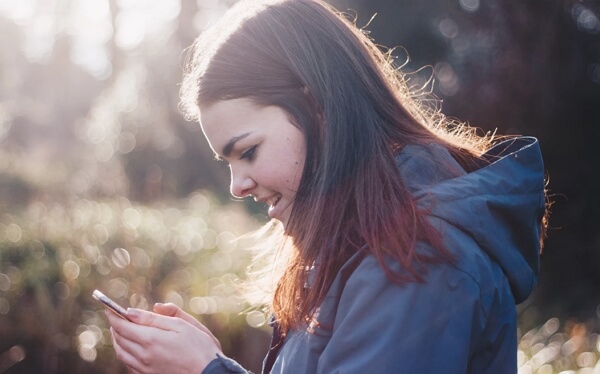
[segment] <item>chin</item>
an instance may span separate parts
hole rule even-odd
[[[285,228],[286,228],[288,222],[290,217],[292,207],[291,205],[286,207],[285,208],[285,209],[277,211],[275,215],[271,217],[273,219],[279,221],[281,225]]]

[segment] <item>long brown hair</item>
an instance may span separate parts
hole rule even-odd
[[[424,212],[419,211],[395,164],[395,157],[407,144],[443,144],[465,169],[471,169],[474,159],[490,145],[490,139],[477,136],[472,128],[447,121],[440,112],[424,106],[418,97],[412,95],[403,75],[392,63],[389,55],[382,51],[355,25],[323,2],[317,0],[249,1],[240,2],[216,25],[207,31],[197,40],[182,89],[182,104],[192,118],[199,104],[208,105],[217,101],[244,97],[262,105],[275,105],[285,109],[306,138],[305,167],[291,215],[284,235],[291,240],[292,248],[285,270],[279,279],[272,299],[272,308],[284,331],[297,326],[312,315],[314,309],[323,299],[333,279],[343,264],[361,248],[376,257],[389,279],[399,284],[425,281],[426,264],[454,261],[451,253],[444,247],[439,234],[426,220]],[[402,264],[402,273],[393,272],[386,264],[386,258],[391,258]],[[427,243],[431,251],[424,253],[414,250],[418,240]],[[315,270],[308,288],[308,269],[314,266]]]

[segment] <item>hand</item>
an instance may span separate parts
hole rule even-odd
[[[203,325],[194,317],[184,311],[174,304],[170,303],[162,304],[164,303],[156,303],[154,306],[154,312],[162,315],[180,318],[186,321],[197,328],[204,332],[212,338],[220,351],[222,351],[221,345],[217,338],[213,335],[211,331]]]
[[[220,345],[210,331],[191,316],[172,304],[157,304],[154,309],[156,313],[132,308],[128,309],[128,316],[132,322],[122,319],[110,311],[106,313],[110,324],[114,347],[117,356],[133,373],[150,374],[171,372],[178,373],[199,373],[221,352]]]

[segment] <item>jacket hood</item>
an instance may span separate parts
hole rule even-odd
[[[397,164],[407,187],[413,194],[419,207],[425,210],[427,214],[440,219],[470,235],[493,261],[497,262],[507,276],[516,302],[520,303],[528,297],[537,282],[539,271],[539,261],[542,218],[545,211],[544,168],[537,138],[521,137],[504,141],[496,145],[482,156],[482,167],[470,173],[466,173],[442,145],[407,146],[397,158]]]

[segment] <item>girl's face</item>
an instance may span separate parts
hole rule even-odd
[[[244,97],[230,100],[222,100],[210,105],[201,107],[200,121],[204,134],[217,157],[228,162],[231,173],[230,191],[233,196],[240,197],[252,196],[256,201],[268,204],[268,217],[278,219],[285,225],[288,221],[302,174],[305,160],[305,142],[303,133],[292,124],[286,111],[276,106],[261,106]]]

